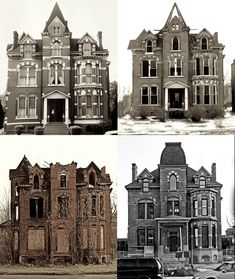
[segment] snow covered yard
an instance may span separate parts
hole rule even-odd
[[[192,122],[191,119],[167,119],[166,122],[160,122],[159,120],[152,117],[148,117],[145,121],[139,118],[132,119],[129,114],[123,117],[118,119],[118,134],[152,134],[183,135],[230,135],[235,134],[235,115],[227,111],[224,118],[209,120],[211,119],[205,119],[198,123]]]

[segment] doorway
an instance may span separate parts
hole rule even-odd
[[[65,99],[48,99],[48,108],[49,122],[64,122],[65,112]]]
[[[178,233],[176,232],[170,232],[169,235],[169,246],[170,252],[173,252],[177,251],[178,245]]]
[[[168,91],[169,96],[168,94],[169,105],[170,103],[169,109],[181,109],[183,108],[184,98],[184,88],[171,88]]]

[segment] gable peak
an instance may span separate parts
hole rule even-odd
[[[182,26],[187,27],[187,26],[181,13],[179,9],[177,4],[175,3],[174,3],[169,15],[166,23],[165,26],[166,27],[171,24],[180,23]]]

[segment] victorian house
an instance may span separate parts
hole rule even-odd
[[[202,166],[199,170],[195,170],[187,165],[185,154],[180,143],[166,143],[165,147],[161,154],[160,163],[155,171],[144,170],[138,174],[136,164],[132,164],[132,182],[124,187],[128,192],[128,252],[129,256],[154,256],[160,258],[163,262],[168,263],[178,262],[178,258],[181,262],[187,262],[190,260],[194,263],[216,262],[222,260],[221,239],[221,192],[222,184],[218,183],[216,179],[216,164],[212,163],[211,173]]]
[[[136,39],[129,42],[128,49],[132,51],[133,68],[132,73],[132,81],[133,85],[132,98],[132,112],[135,117],[142,114],[149,115],[158,115],[159,111],[164,111],[167,116],[172,116],[178,113],[185,114],[192,107],[203,107],[207,109],[215,105],[223,109],[223,90],[224,86],[223,77],[223,52],[224,46],[219,42],[217,33],[212,34],[205,28],[198,33],[191,33],[176,3],[175,3],[163,28],[159,32],[154,32],[143,30]]]
[[[78,125],[82,127],[85,132],[91,130],[90,126],[101,125],[105,123],[109,120],[109,71],[108,50],[103,48],[102,41],[102,32],[98,32],[98,37],[97,42],[92,36],[87,33],[80,38],[72,38],[72,35],[57,3],[56,3],[42,33],[42,39],[34,39],[28,34],[23,33],[19,36],[15,30],[13,36],[13,44],[7,45],[8,67],[7,102],[5,124],[7,133],[13,132],[15,126],[20,124],[24,125],[26,131],[32,130],[37,126],[44,126],[49,130],[48,126],[59,125],[60,129],[64,129],[70,125]]]
[[[78,168],[75,162],[65,165],[61,165],[60,163],[52,164],[46,168],[41,168],[38,164],[32,165],[25,156],[16,169],[11,169],[9,174],[11,182],[11,222],[14,238],[14,254],[15,262],[25,263],[46,262],[61,262],[106,263],[110,262],[113,256],[113,243],[111,231],[117,230],[112,226],[116,224],[112,219],[110,197],[112,182],[104,167],[100,169],[92,162],[85,168]]]

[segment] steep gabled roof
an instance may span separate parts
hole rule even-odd
[[[29,40],[31,44],[36,44],[36,41],[28,34],[26,34],[24,32],[19,40],[19,42],[17,43],[21,44],[25,44],[25,41]],[[24,37],[23,35],[24,34]]]
[[[202,176],[211,177],[211,174],[202,166],[194,175],[194,177]]]
[[[95,43],[96,44],[97,43],[95,39],[87,32],[79,39],[78,38],[78,43],[82,43],[87,39],[89,39],[90,43]]]
[[[85,170],[90,170],[88,169],[93,168],[99,176],[101,173],[101,171],[93,161],[92,161]]]
[[[61,11],[57,2],[56,3],[48,20],[46,23],[46,24],[45,28],[43,32],[48,32],[48,27],[52,22],[55,18],[56,17],[58,17],[62,23],[63,23],[65,27],[65,31],[68,32],[70,32],[67,25],[67,21],[65,20]]]
[[[145,179],[143,178],[153,179],[154,177],[148,170],[146,167],[138,176],[137,179]]]
[[[150,31],[146,31],[144,28],[143,30],[135,40],[130,40],[128,48],[129,49],[142,48],[142,41],[146,39],[149,35],[152,39],[156,39],[156,36],[149,30]]]

